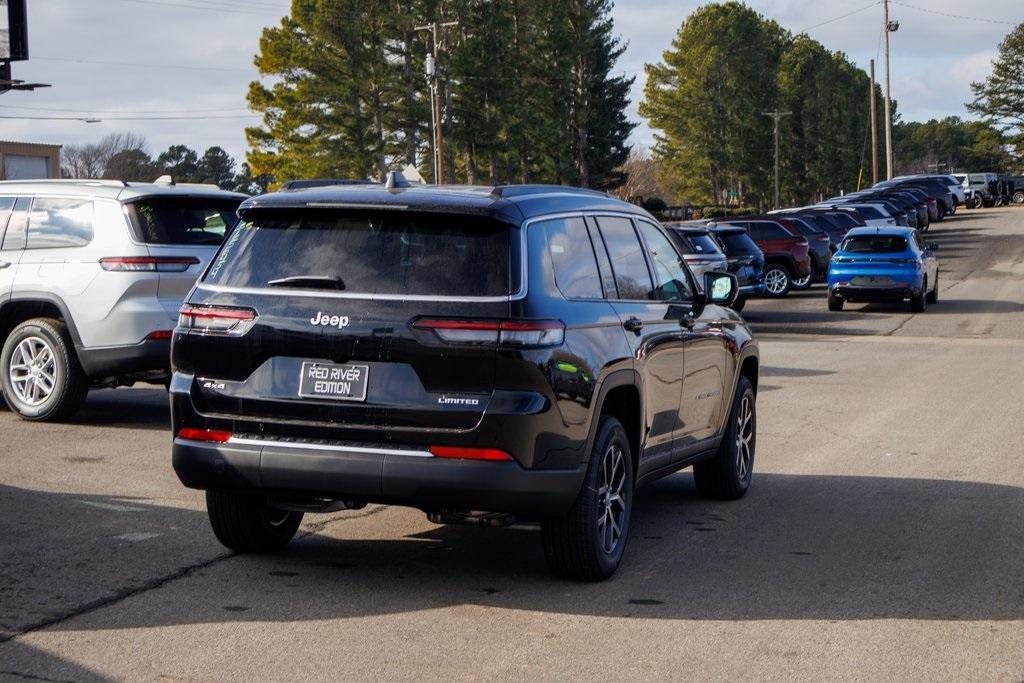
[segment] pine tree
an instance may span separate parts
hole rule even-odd
[[[998,55],[992,64],[992,72],[983,82],[970,84],[976,100],[967,104],[968,110],[978,114],[1011,134],[1011,140],[1016,144],[1018,160],[1024,156],[1024,23],[1020,23],[1000,44]]]

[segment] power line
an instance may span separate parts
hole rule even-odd
[[[881,4],[880,0],[844,14],[797,31],[797,33],[804,33],[812,29],[817,28],[854,15]]]
[[[236,6],[220,7],[207,4],[202,5],[180,4],[164,0],[120,0],[123,2],[130,2],[139,4],[168,7],[180,9],[186,9],[234,14],[241,14],[255,16],[283,16],[288,14],[287,10],[281,10],[281,12],[275,12],[268,8],[265,10],[259,11],[254,7],[250,9],[240,9]]]
[[[184,116],[105,116],[101,119],[94,117],[82,117],[69,116],[65,117],[55,116],[51,117],[43,116],[28,116],[0,115],[0,119],[11,120],[63,121],[61,120],[94,122],[107,121],[151,121],[174,120],[205,120],[228,119],[260,118],[258,114],[242,115]]]
[[[972,16],[953,14],[925,8],[894,0],[889,0],[892,4],[926,13],[963,20],[967,20],[985,23],[1015,26],[1020,22],[1015,22],[991,19],[983,18]]]
[[[235,67],[197,66],[164,63],[166,64],[110,61],[93,60],[74,58],[44,57],[32,56],[33,60],[89,64],[112,66],[121,66],[147,68],[188,70],[203,71],[223,71],[253,73],[256,67],[246,69]]]
[[[197,114],[220,113],[250,111],[245,107],[241,107],[214,109],[169,110],[136,111],[124,110],[106,110],[77,108],[73,109],[65,108],[58,108],[23,106],[0,104],[0,108],[38,111],[75,113],[124,115],[155,115],[178,114]]]

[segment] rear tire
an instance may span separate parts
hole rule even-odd
[[[810,289],[814,280],[813,274],[810,274],[802,278],[795,278],[792,282],[791,286],[793,290],[804,291]]]
[[[844,301],[840,298],[832,294],[829,294],[828,299],[828,309],[835,312],[843,310],[844,305]]]
[[[545,521],[542,526],[543,543],[547,562],[552,573],[561,577],[584,581],[602,581],[612,576],[620,564],[628,537],[634,489],[634,475],[629,440],[621,423],[612,416],[602,416],[599,425],[583,486],[572,508],[562,517]]]
[[[980,195],[976,195],[971,198],[970,203],[971,207],[975,209],[979,209],[983,207],[984,203],[984,199]]]
[[[0,388],[8,406],[22,418],[31,421],[61,421],[69,418],[81,408],[89,390],[89,380],[82,369],[74,349],[74,345],[65,324],[55,319],[39,318],[26,321],[16,326],[8,336],[0,353]]]
[[[922,285],[921,292],[911,300],[910,308],[913,313],[921,313],[925,311],[927,306],[928,290],[928,284],[926,278]]]
[[[1018,190],[1013,194],[1012,201],[1015,204],[1024,204],[1024,190]]]
[[[792,276],[788,268],[780,264],[769,264],[766,268],[764,273],[765,289],[766,296],[776,298],[786,296],[790,291],[792,284]]]
[[[214,533],[222,545],[236,552],[262,554],[280,551],[292,540],[303,518],[303,513],[279,510],[268,506],[262,497],[250,494],[224,491],[206,491],[206,497],[208,514]]]
[[[717,454],[711,459],[694,465],[693,470],[694,481],[699,494],[705,497],[721,500],[735,500],[743,497],[750,486],[756,446],[756,396],[748,378],[740,376],[726,430]]]
[[[939,293],[939,285],[938,276],[937,274],[935,283],[931,291],[926,295],[926,301],[928,305],[934,305],[938,303]]]

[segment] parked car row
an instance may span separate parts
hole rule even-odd
[[[965,193],[965,204],[972,208],[978,208],[1012,204],[1024,204],[1024,175],[1014,175],[990,173],[965,173],[952,175],[961,185]]]

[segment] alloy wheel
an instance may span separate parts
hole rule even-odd
[[[776,295],[783,293],[786,289],[786,284],[787,276],[785,272],[778,268],[773,268],[766,273],[765,278],[765,286],[769,293]]]
[[[744,394],[737,412],[736,439],[736,466],[738,479],[744,483],[749,479],[751,473],[753,456],[752,443],[754,438],[753,419],[753,410],[750,397]]]
[[[626,498],[627,477],[624,451],[615,443],[609,445],[602,458],[602,484],[597,493],[597,526],[603,551],[610,555],[616,551],[625,529],[627,511]]]
[[[54,392],[57,384],[57,372],[55,355],[49,343],[40,337],[32,336],[20,341],[11,356],[8,371],[11,386],[18,400],[29,406],[37,406],[47,401]]]
[[[792,285],[797,288],[802,288],[809,285],[811,280],[811,275],[807,275],[793,280]]]

